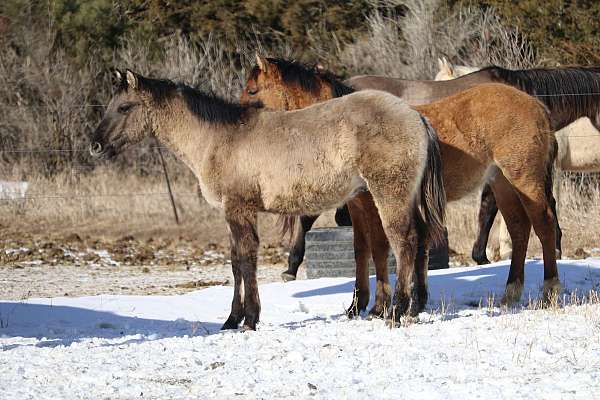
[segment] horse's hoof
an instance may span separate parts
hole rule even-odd
[[[233,320],[228,319],[223,325],[221,328],[221,330],[229,330],[238,329],[239,325],[239,323]]]
[[[551,279],[544,281],[543,292],[543,297],[545,305],[552,305],[557,304],[558,298],[562,290],[561,284],[558,278],[553,278],[555,279]]]
[[[418,316],[401,315],[400,317],[386,319],[386,325],[390,328],[397,328],[410,325],[419,321]]]
[[[415,301],[408,296],[395,296],[391,312],[391,316],[396,322],[400,322],[401,318],[407,315],[413,314],[415,307]],[[416,311],[414,314],[417,315]]]
[[[353,306],[351,306],[351,307],[347,309],[345,313],[348,318],[351,319],[352,319],[359,316],[360,315],[360,311],[357,307]]]
[[[244,324],[240,330],[241,332],[252,331],[256,331],[256,324],[250,325]]]
[[[501,301],[501,304],[508,306],[516,305],[520,300],[522,295],[523,287],[523,283],[514,282],[516,283],[511,283],[507,284],[504,295]]]
[[[286,271],[281,274],[281,277],[284,282],[287,282],[296,280],[296,276]]]
[[[490,262],[487,257],[488,256],[478,257],[480,256],[475,256],[473,255],[472,257],[475,262],[479,265],[483,265],[490,264]]]
[[[368,319],[383,319],[387,318],[387,312],[384,311],[389,307],[379,306],[375,305],[368,313]]]
[[[554,250],[556,251],[556,259],[558,260],[562,259],[562,251],[559,249]]]

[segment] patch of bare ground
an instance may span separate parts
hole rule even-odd
[[[77,296],[103,294],[178,294],[214,285],[230,285],[232,280],[227,231],[221,211],[211,207],[198,195],[194,179],[187,173],[176,174],[173,184],[181,224],[175,223],[162,178],[119,174],[107,169],[100,169],[95,173],[71,179],[65,176],[54,179],[30,179],[31,189],[26,200],[18,202],[0,202],[0,299],[19,299],[24,297]],[[560,219],[564,234],[564,255],[573,259],[600,255],[600,210],[598,206],[599,192],[595,188],[583,190],[567,179],[563,184],[560,197]],[[464,200],[450,204],[447,212],[452,266],[471,265],[470,253],[476,230],[478,195],[474,194]],[[281,238],[275,215],[261,215],[259,226],[261,241],[258,276],[261,283],[279,280],[287,260],[287,241]],[[528,257],[541,257],[541,249],[537,238],[532,235]],[[317,226],[334,226],[333,212],[329,211],[317,221]],[[498,243],[493,231],[489,250],[493,255]],[[299,279],[305,277],[305,270],[301,267]]]

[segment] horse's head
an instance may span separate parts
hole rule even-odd
[[[260,104],[267,108],[281,110],[291,110],[306,107],[316,102],[332,98],[332,86],[331,79],[334,75],[325,73],[318,66],[310,67],[298,62],[271,58],[266,58],[256,55],[257,64],[252,69],[240,99],[241,104],[245,105]]]
[[[115,71],[117,90],[107,107],[105,114],[91,138],[90,153],[93,157],[110,159],[132,144],[138,143],[151,134],[150,102],[152,97],[141,85],[143,77],[127,69],[125,73]]]
[[[256,59],[257,64],[252,68],[243,91],[240,98],[240,103],[244,105],[254,105],[261,104],[266,107],[272,109],[286,109],[288,104],[287,97],[288,97],[286,84],[283,79],[282,73],[277,64],[268,58],[262,57],[257,54]]]

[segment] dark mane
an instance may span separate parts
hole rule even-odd
[[[338,76],[328,71],[323,71],[314,66],[309,66],[300,62],[287,60],[279,58],[266,58],[269,63],[276,65],[280,72],[283,80],[287,84],[298,84],[304,90],[316,95],[319,91],[319,80],[324,81],[330,85],[334,97],[340,97],[355,92],[352,88],[343,84],[340,80]],[[256,65],[251,72],[250,77],[256,79],[261,70]]]
[[[495,80],[503,82],[520,89],[536,97],[548,107],[551,113],[569,114],[568,119],[575,119],[582,116],[595,116],[600,108],[600,68],[594,67],[548,68],[541,68],[522,70],[508,70],[494,65],[481,70],[489,73]]]
[[[189,110],[195,115],[206,122],[215,123],[232,124],[240,122],[249,108],[254,108],[257,106],[245,106],[225,100],[213,94],[208,94],[182,83],[176,83],[172,81],[164,79],[154,79],[138,76],[138,80],[140,89],[149,92],[157,104],[163,104],[177,95],[181,94]]]

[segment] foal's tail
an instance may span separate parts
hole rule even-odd
[[[281,238],[285,240],[286,236],[289,243],[292,241],[295,229],[300,217],[295,215],[279,215],[276,223],[280,228],[280,232]]]
[[[424,219],[427,225],[428,233],[428,238],[432,245],[441,244],[445,238],[445,224],[444,226],[446,203],[446,196],[444,187],[442,165],[440,149],[436,131],[425,117],[421,115],[421,118],[426,128],[428,138],[427,155],[427,159],[424,174],[422,178],[420,189],[420,205]]]

